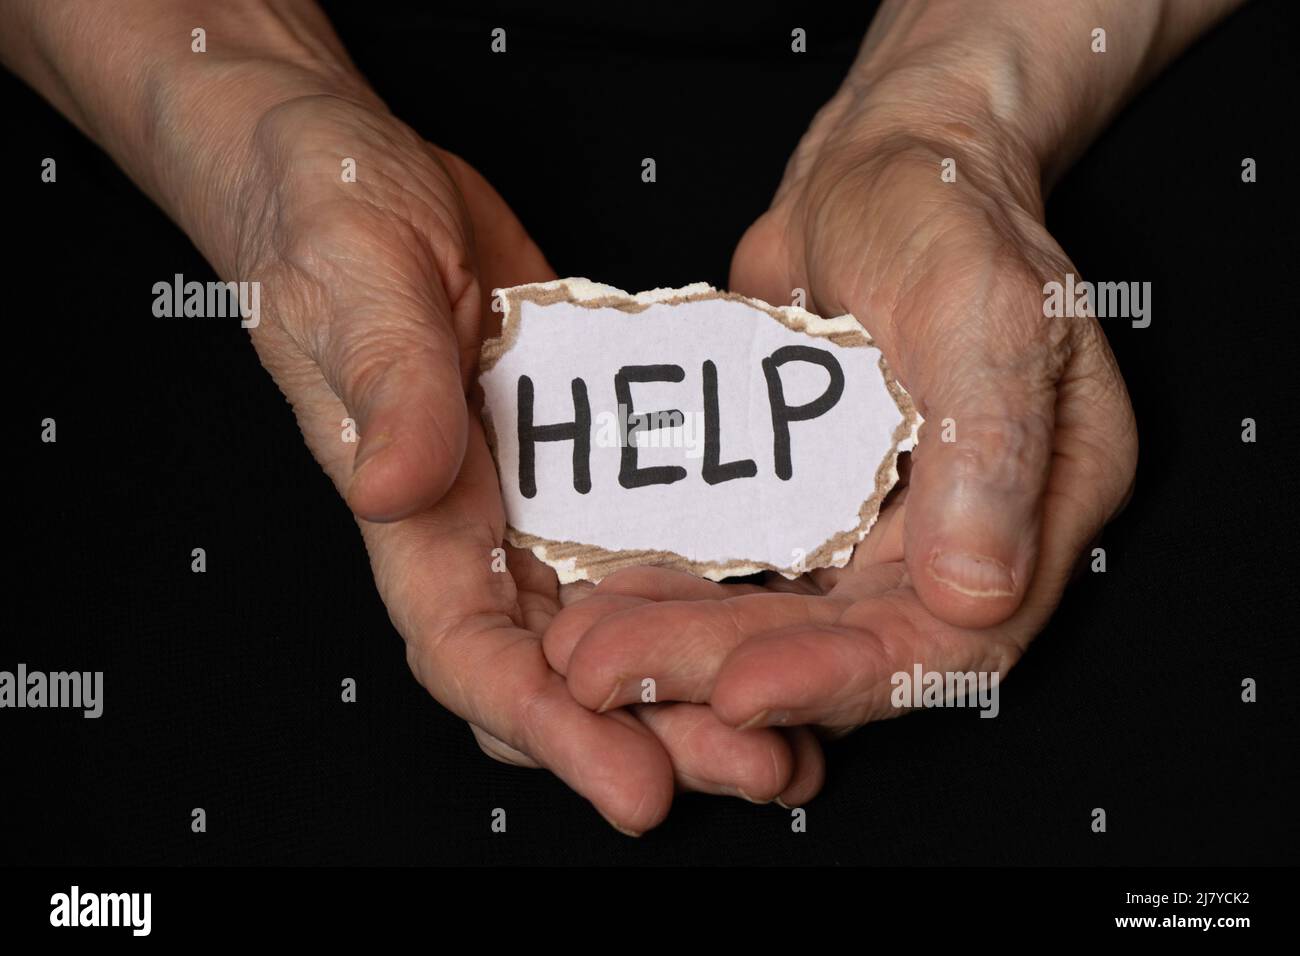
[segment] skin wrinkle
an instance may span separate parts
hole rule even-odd
[[[475,723],[493,722],[493,715],[482,709],[485,703],[494,703],[503,696],[511,697],[511,708],[519,708],[500,730],[499,736],[509,745],[535,756],[539,756],[529,742],[520,736],[520,729],[513,718],[530,711],[529,699],[543,697],[553,689],[547,678],[540,679],[531,671],[526,685],[512,688],[510,695],[503,695],[493,687],[493,692],[485,695],[464,684],[461,675],[469,669],[465,665],[481,668],[488,674],[509,674],[513,671],[508,665],[520,655],[520,644],[531,642],[532,638],[510,620],[493,626],[478,628],[467,627],[465,632],[446,639],[443,643],[454,642],[454,647],[447,649],[425,650],[428,662],[434,669],[431,678],[435,685],[426,688],[431,692],[444,691],[438,695],[458,716]],[[467,652],[495,637],[507,639],[509,643],[497,644],[477,656]],[[454,693],[448,695],[444,683],[448,677],[454,683]],[[496,660],[506,661],[506,666],[493,665]],[[531,657],[525,647],[524,654]]]
[[[526,591],[520,593],[517,601],[522,617],[521,623],[530,631],[537,633],[543,633],[555,615],[555,611],[551,606],[554,602],[553,598]]]
[[[1064,368],[1068,366],[1071,356],[1067,336],[1058,336],[1046,342],[1047,328],[1042,322],[1028,325],[1018,324],[1014,327],[1029,332],[1029,340],[1014,336],[1001,335],[990,338],[984,330],[972,329],[972,334],[981,348],[976,367],[988,369],[991,373],[1011,373],[1011,381],[1026,381],[1037,387],[1050,386],[1059,381]],[[1009,339],[1018,341],[1018,347],[1008,355],[1005,350],[987,349],[995,343],[1006,343]],[[1014,292],[1009,295],[985,292],[980,299],[985,302],[1017,297]],[[998,389],[1005,386],[1005,376],[998,374],[997,379],[990,379]],[[930,277],[926,276],[916,280],[917,286],[923,286]],[[915,340],[919,343],[925,340],[924,327]],[[999,271],[991,281],[1004,282]],[[962,363],[970,363],[969,357],[963,357]],[[984,312],[989,307],[985,306],[978,311]],[[936,324],[942,328],[942,319]]]
[[[925,261],[924,248],[944,240],[946,230],[956,227],[952,225],[941,226],[938,235],[924,244],[920,252],[908,256],[898,280],[888,285],[891,297],[886,306],[877,313],[888,318],[891,328],[897,327],[897,317],[910,311],[904,303],[915,300],[917,288],[929,277],[928,265]],[[911,248],[913,239],[919,234],[919,230],[931,227],[929,219],[923,218],[904,241],[895,246],[900,250]],[[917,340],[925,338],[925,326],[918,330]],[[873,287],[880,290],[881,284],[875,283]],[[873,303],[873,308],[880,309],[879,305]]]
[[[964,426],[968,436],[973,433],[980,441],[963,441],[954,455],[953,476],[958,488],[966,481],[1002,494],[1017,494],[1033,487],[1048,470],[1049,456],[1039,454],[1045,447],[1051,433],[1050,423],[1040,423],[1039,434],[1032,434],[1024,422],[1000,418],[965,420]]]
[[[854,304],[880,294],[880,277],[887,273],[897,285],[888,290],[894,297],[886,311],[871,303],[870,319],[879,320],[880,311],[910,316],[897,330],[908,344],[903,355],[924,356],[919,344],[943,333],[953,349],[985,342],[1019,342],[1010,356],[1002,349],[981,352],[985,364],[966,365],[966,385],[952,389],[955,398],[1002,394],[1006,380],[1024,382],[1018,396],[1011,398],[1008,410],[990,416],[1005,448],[997,452],[998,441],[991,448],[1002,460],[1001,482],[1010,486],[1018,483],[1018,473],[1035,470],[1035,460],[1042,460],[1044,476],[1054,459],[1054,445],[1031,437],[1036,433],[1052,434],[1053,420],[1058,418],[1057,446],[1072,449],[1068,415],[1056,416],[1056,405],[1077,400],[1069,388],[1070,380],[1097,383],[1088,368],[1105,367],[1106,381],[1113,381],[1115,364],[1095,326],[1054,326],[1041,323],[1030,305],[1039,302],[1042,277],[1060,273],[1065,260],[1041,225],[1041,190],[1028,162],[1003,177],[995,172],[1008,156],[1029,156],[1029,148],[1005,144],[983,151],[970,141],[971,124],[946,125],[943,117],[921,123],[930,138],[921,168],[931,180],[940,156],[956,152],[959,168],[958,188],[932,214],[937,217],[949,216],[957,204],[978,210],[984,221],[983,232],[988,238],[976,254],[988,258],[983,265],[973,260],[966,275],[945,266],[945,281],[966,285],[972,321],[955,325],[944,312],[954,295],[918,294],[928,271],[923,259],[911,257],[874,261],[872,242],[893,248],[905,248],[888,220],[877,220],[871,229],[859,230],[831,213],[843,195],[845,209],[862,207],[862,196],[887,189],[871,164],[888,164],[899,155],[880,157],[880,133],[869,129],[829,135],[820,127],[824,115],[844,122],[844,107],[820,114],[791,163],[774,209],[785,221],[779,235],[787,245],[800,250],[800,231],[809,242],[802,248],[803,268],[814,277],[833,268],[841,278],[849,256],[836,251],[827,262],[819,259],[820,246],[808,233],[828,232],[841,248],[852,248],[861,258],[852,261],[855,284],[869,284],[871,291],[855,291]],[[899,628],[905,646],[924,638],[927,653],[975,653],[966,661],[992,663],[998,671],[1006,671],[1036,628],[1033,618],[1040,605],[1050,610],[1055,597],[1036,587],[1020,619],[967,648],[980,631],[924,631]],[[886,606],[910,607],[919,628],[936,628],[936,623],[919,607],[904,566],[895,578],[903,587],[888,595],[888,605],[869,600],[861,604],[869,627]],[[970,237],[971,221],[936,230],[937,239],[921,234],[917,256],[950,255],[949,265],[960,261],[961,245]],[[859,104],[893,103],[894,110],[910,100],[870,92],[870,85],[862,85]],[[1044,502],[1058,485],[1079,488],[1072,475],[1053,475],[1044,491]],[[849,653],[849,645],[831,646],[845,664],[867,667],[867,660]],[[1008,82],[1020,80],[1027,69],[1018,50]],[[867,156],[865,172],[854,173],[853,155],[862,156],[862,150],[875,150],[876,156]],[[828,299],[827,290],[815,278],[810,292],[818,303]],[[1001,89],[989,103],[989,114],[1005,106],[1006,91]],[[1023,413],[1027,417],[1010,425],[1001,424],[1002,415]],[[1016,137],[1007,127],[990,139]],[[832,154],[848,147],[849,163]],[[921,394],[919,404],[930,407],[932,395]],[[1120,416],[1126,433],[1131,416]],[[828,722],[843,717],[846,707],[837,715],[829,715]],[[1050,563],[1043,574],[1057,575]],[[810,195],[820,208],[809,209]],[[1007,303],[1025,303],[1007,311]],[[944,246],[954,246],[953,254],[946,254]],[[884,619],[884,631],[895,626]],[[917,368],[917,361],[899,371]],[[1115,420],[1115,408],[1109,408],[1110,419]],[[924,439],[920,451],[932,446]],[[1106,429],[1104,417],[1096,427]],[[1123,392],[1117,394],[1123,411]],[[915,219],[905,220],[916,230]],[[924,328],[914,328],[919,318]],[[919,200],[925,206],[928,193]],[[1116,470],[1127,471],[1122,462]]]
[[[647,792],[643,791],[636,805],[629,816],[633,819],[641,819],[644,810],[651,795]],[[638,835],[634,833],[630,835]]]
[[[388,385],[392,371],[404,365],[435,367],[439,349],[422,334],[423,330],[403,314],[401,322],[390,319],[382,327],[371,313],[377,311],[391,313],[391,307],[351,305],[340,308],[317,357],[328,380],[342,385],[365,405],[379,397],[379,390]]]
[[[539,729],[549,725],[548,716],[554,711],[548,692],[552,689],[550,681],[541,681],[529,687],[518,697],[512,728],[518,736],[518,740],[507,740],[508,744],[530,755],[545,767],[550,767],[553,757],[549,740],[538,733]]]
[[[1063,425],[1069,440],[1061,443],[1054,453],[1074,468],[1082,485],[1103,488],[1112,493],[1120,492],[1121,498],[1126,498],[1135,481],[1135,467],[1138,451],[1138,437],[1134,418],[1128,415],[1120,432],[1107,437],[1103,431],[1094,427],[1069,424]],[[1104,517],[1108,520],[1116,514],[1125,502],[1121,501]],[[1126,399],[1120,396],[1120,400],[1127,407]]]
[[[422,615],[421,620],[408,622],[411,631],[418,636],[421,644],[431,657],[441,654],[444,645],[488,630],[513,628],[515,623],[509,612],[515,596],[512,592],[507,600],[491,600],[483,605],[457,608],[454,612]],[[422,582],[408,582],[401,587],[420,587]],[[418,576],[422,579],[427,575],[422,573]]]
[[[282,235],[282,212],[278,199],[278,189],[261,190],[243,190],[239,207],[239,213],[235,219],[233,272],[238,277],[253,275],[272,258],[268,248],[268,238]]]
[[[323,360],[322,367],[342,398],[341,383],[350,383],[354,395],[374,395],[374,388],[392,373],[398,361],[388,356],[395,355],[409,355],[411,350],[406,344],[412,333],[403,326],[395,326],[390,330],[395,339],[376,336],[372,330],[366,331],[366,338],[358,340],[350,330],[345,340],[329,333],[342,330],[336,321],[324,327],[312,326],[313,330],[319,330],[317,341],[309,343],[315,355]],[[443,446],[443,460],[455,460],[459,454],[459,447],[445,432],[446,425],[440,416],[434,416],[434,429]],[[432,303],[414,300],[416,317],[430,314]],[[344,313],[356,314],[357,304],[342,305]],[[424,351],[419,339],[409,339],[419,351]],[[432,325],[428,330],[439,337],[442,329]],[[330,269],[337,268],[337,262],[330,261]],[[329,286],[322,282],[316,286],[323,289]]]
[[[847,648],[843,648],[840,653],[841,660],[839,685],[830,692],[832,699],[839,697],[848,689],[857,685],[866,669],[855,666],[861,658],[860,654],[850,654]],[[879,622],[874,622],[871,628],[855,629],[852,633],[852,640],[859,645],[865,641],[877,645],[877,660],[882,663],[892,660],[892,652],[888,642],[880,633]],[[859,688],[859,696],[871,697],[871,691],[885,678],[879,665],[873,669],[877,676],[873,682],[864,688]]]
[[[426,618],[419,623],[427,627],[431,622],[436,629],[429,635],[425,635],[418,626],[409,646],[409,658],[413,663],[413,668],[428,688],[441,696],[446,694],[445,688],[450,688],[448,680],[429,670],[429,662],[439,657],[437,653],[445,650],[452,655],[443,663],[439,663],[437,671],[449,670],[454,677],[455,689],[466,701],[473,700],[474,687],[464,683],[460,675],[465,667],[481,667],[485,661],[473,661],[472,657],[465,657],[461,637],[474,636],[474,642],[495,640],[494,633],[503,633],[498,629],[484,631],[484,627],[502,623],[498,617],[477,618],[441,617]],[[425,256],[418,254],[425,246],[410,234],[404,234],[402,245],[406,246],[409,260],[398,268],[386,268],[384,273],[369,273],[366,277],[382,278],[385,273],[391,278],[409,278],[414,263]],[[373,207],[398,207],[398,211],[412,212],[420,204],[407,204],[407,195],[390,196],[382,188],[377,190],[367,190],[359,195]],[[480,294],[473,280],[472,268],[467,265],[459,265],[459,273],[465,278],[463,300],[454,304],[462,317],[469,310],[464,306],[474,306],[475,312]],[[347,246],[345,242],[341,250],[334,248],[334,254],[328,261],[328,269],[325,263],[320,263],[315,271],[325,277],[347,271],[349,260],[355,258],[346,251]],[[506,588],[508,593],[499,592],[489,599],[492,606],[502,605],[503,598],[511,598],[512,583],[505,575],[496,580],[499,588]],[[334,303],[336,307],[346,307],[352,310],[367,310],[367,303],[370,293],[352,294],[353,302]],[[546,617],[545,601],[537,600],[535,608],[531,599],[526,597],[522,604],[529,605],[526,618]],[[443,226],[453,207],[448,204],[439,204],[430,215],[430,220],[440,217]],[[520,639],[536,645],[536,637],[522,632],[509,631],[511,644],[515,646]],[[519,230],[512,230],[514,248],[528,248],[525,235]],[[484,710],[479,710],[473,715],[481,722],[490,722],[494,715]],[[523,623],[525,618],[524,610],[512,608],[511,613],[516,615],[518,623]],[[279,164],[289,160],[289,156],[280,154],[277,158]],[[419,583],[402,585],[407,588],[420,588]],[[460,646],[453,651],[450,642]],[[337,329],[345,329],[349,326],[337,325]],[[398,295],[406,295],[410,294],[407,289]],[[365,376],[365,362],[360,371]],[[378,540],[372,535],[366,535],[371,540]],[[327,244],[323,250],[330,251]]]
[[[771,748],[768,755],[772,765],[772,786],[759,793],[769,794],[764,802],[769,802],[782,792],[789,785],[792,772],[783,772],[776,750]]]
[[[515,766],[530,768],[540,768],[541,765],[529,757],[500,740],[477,725],[470,723],[477,742],[485,754],[500,762]]]
[[[1099,508],[1096,500],[1085,499],[1065,489],[1048,488],[1043,497],[1066,503],[1064,504],[1076,514],[1085,516],[1087,523],[1101,524],[1113,516],[1114,509],[1108,514],[1105,509]],[[1075,467],[1078,463],[1078,459],[1063,452],[1052,456]]]
[[[500,593],[478,596],[475,603],[458,607],[451,611],[426,614],[417,624],[417,630],[430,635],[428,648],[434,653],[440,652],[443,644],[493,629],[518,627],[518,594],[514,581],[503,581],[495,587]],[[438,567],[435,563],[425,568]],[[427,577],[427,573],[420,575],[422,579]]]
[[[979,4],[887,1],[840,93],[824,107],[790,159],[774,206],[734,264],[736,275],[798,280],[819,305],[851,293],[847,306],[894,305],[869,321],[897,325],[881,347],[908,360],[898,373],[926,409],[936,354],[967,355],[947,388],[982,412],[1027,416],[990,446],[996,477],[1009,481],[1034,463],[1033,432],[1055,418],[1036,545],[1044,554],[1020,611],[1006,623],[982,631],[945,624],[922,604],[907,565],[864,555],[831,581],[829,598],[801,597],[807,616],[861,621],[880,646],[809,624],[802,647],[822,655],[810,672],[792,677],[807,695],[818,691],[814,671],[826,668],[845,693],[844,670],[882,690],[871,660],[881,652],[1009,665],[1055,604],[1078,549],[1133,484],[1136,428],[1117,366],[1098,323],[1047,325],[1036,318],[1042,280],[1071,267],[1041,224],[1043,189],[1141,78],[1229,5],[1071,3],[1054,18],[1024,16],[994,0]],[[445,321],[424,345],[446,356],[472,357],[491,286],[549,278],[543,258],[489,187],[465,163],[426,144],[395,119],[355,72],[323,15],[310,5],[118,1],[112,6],[67,2],[0,6],[0,49],[10,65],[95,137],[191,236],[221,275],[255,273],[274,285],[266,323],[251,333],[259,355],[289,399],[308,444],[336,486],[346,477],[349,453],[336,436],[343,405],[295,341],[357,350],[363,386],[376,376],[367,339],[410,353],[391,312],[418,326],[436,310]],[[470,461],[445,501],[400,526],[361,525],[378,584],[417,678],[481,720],[480,741],[517,759],[499,734],[518,738],[520,717],[539,754],[564,764],[565,778],[617,823],[635,801],[637,829],[658,822],[666,797],[618,754],[632,738],[594,730],[632,722],[625,710],[602,719],[567,708],[563,682],[548,672],[534,633],[515,626],[544,618],[560,599],[529,555],[510,554],[510,574],[491,575],[458,558],[498,544],[505,520],[481,432],[471,432]],[[382,248],[372,260],[338,234],[331,261],[302,272],[275,259],[316,223],[305,163],[357,214],[361,240]],[[899,495],[876,532],[901,533],[933,508],[933,498]],[[234,38],[201,58],[176,45],[202,8],[211,34]],[[345,192],[330,161],[341,144],[361,142],[365,175]],[[915,216],[972,210],[960,232],[934,227],[942,246],[915,232]],[[880,700],[838,700],[829,716],[808,707],[802,716],[838,723]],[[1105,21],[1114,43],[1103,64],[1083,43],[1091,23]],[[959,177],[938,203],[936,163],[947,155],[958,159]],[[918,474],[943,464],[929,431],[917,450]],[[413,231],[366,230],[371,220],[405,218]],[[762,659],[783,663],[783,647],[765,642]],[[891,240],[912,236],[920,247],[898,255]],[[843,206],[808,212],[820,192]],[[596,768],[582,767],[579,744],[599,755]],[[341,359],[327,363],[333,380],[351,374]],[[744,772],[748,744],[727,769]],[[927,275],[937,284],[926,296],[915,283]],[[790,674],[767,674],[774,692]],[[440,563],[446,574],[416,573]],[[933,273],[916,256],[937,258]],[[898,183],[901,198],[879,191]],[[670,775],[667,751],[655,753]]]
[[[412,221],[422,221],[426,217],[439,227],[427,234],[428,246],[438,259],[449,255],[448,251],[473,248],[468,213],[458,193],[448,192],[454,205],[449,205],[447,197],[429,189],[423,181],[404,175],[400,180],[389,174],[388,163],[381,162],[367,168],[366,176],[349,186],[364,186],[360,198],[369,203],[378,211]],[[429,148],[408,130],[403,130],[402,139],[396,139],[381,130],[376,130],[391,154],[412,153],[429,161],[436,167],[444,184],[450,185],[454,178],[436,149]],[[379,198],[371,197],[370,192],[378,192]],[[439,241],[444,237],[450,238],[450,242]],[[448,282],[448,289],[456,288]]]
[[[429,215],[445,234],[460,234],[460,241],[442,242],[435,231],[422,237],[426,244],[415,244],[421,254],[430,255],[442,275],[443,283],[448,289],[454,312],[460,299],[472,290],[472,270],[461,264],[452,262],[450,254],[443,250],[463,248],[466,231],[461,224],[465,219],[463,205],[455,211],[431,195],[417,196],[387,177],[384,164],[376,164],[375,170],[369,172],[378,179],[367,179],[368,185],[350,184],[360,187],[338,197],[343,215],[350,215],[350,202],[359,201],[369,206],[376,215],[399,221],[421,217],[409,215],[418,209],[420,213]],[[286,109],[301,109],[302,100],[296,100],[275,108],[281,117]],[[381,197],[372,196],[372,189],[380,189]],[[406,145],[393,142],[394,148]],[[334,202],[329,197],[321,202]],[[417,205],[408,205],[408,199]],[[437,162],[436,155],[429,158]]]

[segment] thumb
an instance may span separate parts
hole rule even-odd
[[[929,353],[908,372],[926,420],[912,463],[904,545],[909,576],[924,605],[937,617],[959,627],[987,627],[1004,621],[1018,609],[1025,597],[1038,557],[1044,494],[1051,466],[1057,388],[1068,356],[1065,343],[1032,312],[1037,290],[1030,282],[1001,283],[995,311],[979,310],[981,318],[963,320],[962,327],[928,337]]]
[[[462,357],[451,317],[452,307],[438,281],[421,283],[420,293],[380,294],[366,303],[345,305],[330,319],[328,332],[316,350],[316,360],[327,382],[354,420],[357,442],[350,473],[343,478],[347,502],[357,516],[370,521],[396,521],[441,499],[459,472],[467,442],[467,406],[462,374]],[[476,283],[459,298],[477,315],[479,300]]]
[[[1037,560],[1043,494],[1051,458],[1052,396],[1041,390],[1001,386],[996,393],[974,391],[932,405],[913,461],[904,544],[909,575],[921,600],[935,616],[960,627],[987,627],[1004,621],[1020,606]]]
[[[554,278],[555,273],[502,198],[481,175],[457,155],[430,148],[455,183],[464,208],[458,231],[463,240],[435,250],[432,262],[413,258],[395,271],[390,263],[385,273],[403,278],[400,289],[381,296],[383,308],[377,311],[364,302],[358,314],[330,324],[331,338],[320,364],[336,393],[356,415],[361,435],[345,497],[356,515],[372,521],[395,521],[441,499],[455,481],[465,454],[468,429],[466,386],[477,362],[480,337],[493,331],[481,325],[489,315],[486,290]]]

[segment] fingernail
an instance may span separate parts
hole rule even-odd
[[[930,566],[934,578],[946,586],[966,596],[982,598],[1008,596],[1014,594],[1015,584],[1011,571],[1003,564],[989,557],[959,552],[939,552],[931,559]]]
[[[788,810],[792,809],[789,805],[784,802],[779,796],[773,801],[781,807]]]
[[[759,805],[765,805],[772,801],[755,799],[744,790],[738,787],[735,792],[739,797],[751,803]]]
[[[642,833],[630,830],[621,826],[602,814],[602,816],[610,826],[622,834],[632,838],[639,838]]]
[[[766,719],[768,715],[768,710],[764,709],[759,712],[748,720],[736,728],[739,731],[750,729],[758,725]]]
[[[621,679],[615,683],[613,688],[607,697],[597,710],[597,713],[603,713],[610,709],[620,690],[622,682]]]

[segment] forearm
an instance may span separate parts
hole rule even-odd
[[[277,104],[299,96],[326,93],[358,99],[374,97],[356,73],[323,14],[313,3],[264,0],[116,0],[110,4],[91,0],[15,0],[0,6],[0,60],[99,144],[160,206],[202,245],[219,244],[225,207],[259,117]],[[194,52],[192,30],[205,30],[206,52]]]
[[[1035,169],[1046,185],[1054,181],[1100,131],[1131,94],[1242,0],[893,0],[886,0],[872,25],[846,85],[855,97],[873,97],[873,108],[898,111],[900,120],[917,116],[959,139],[973,130],[996,127],[998,150]],[[1105,52],[1096,52],[1098,28],[1105,31]]]

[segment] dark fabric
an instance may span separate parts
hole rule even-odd
[[[1084,575],[1002,689],[1000,717],[982,721],[971,711],[929,712],[869,727],[830,747],[827,789],[808,808],[808,833],[791,834],[786,811],[715,798],[682,797],[665,825],[637,842],[620,836],[556,779],[482,757],[466,726],[431,700],[410,676],[351,517],[302,444],[289,409],[234,323],[154,320],[150,287],[160,279],[212,277],[194,249],[103,155],[11,76],[0,78],[6,125],[6,400],[11,473],[10,617],[0,637],[0,668],[104,670],[105,716],[92,721],[68,711],[0,711],[2,860],[43,863],[466,863],[489,862],[1244,864],[1296,859],[1296,286],[1295,169],[1288,134],[1295,98],[1288,2],[1252,3],[1187,54],[1133,103],[1057,188],[1048,223],[1084,275],[1154,283],[1151,328],[1105,324],[1136,406],[1143,444],[1135,498],[1105,536],[1108,573]],[[724,286],[735,240],[768,203],[792,148],[853,57],[871,12],[815,17],[787,5],[673,17],[656,5],[595,4],[569,14],[487,6],[456,15],[370,3],[329,4],[344,43],[393,109],[428,138],[467,157],[511,203],[557,269],[633,290],[703,280]],[[649,188],[636,175],[644,155],[657,158],[658,182]],[[508,28],[508,55],[489,54],[489,29]],[[791,27],[808,28],[809,53],[789,54]],[[59,158],[57,185],[38,181],[42,157]],[[39,443],[39,422],[57,419],[58,444]],[[494,807],[508,810],[508,835],[489,832]],[[208,833],[190,833],[191,808],[207,809]],[[1259,183],[1241,183],[1240,161],[1257,158]],[[1089,812],[1106,807],[1109,832],[1091,833]],[[1258,420],[1258,443],[1240,442],[1242,418]],[[339,702],[343,678],[357,679],[358,703]],[[206,548],[208,572],[190,573],[193,547]],[[1259,702],[1240,702],[1245,677],[1258,680]]]

